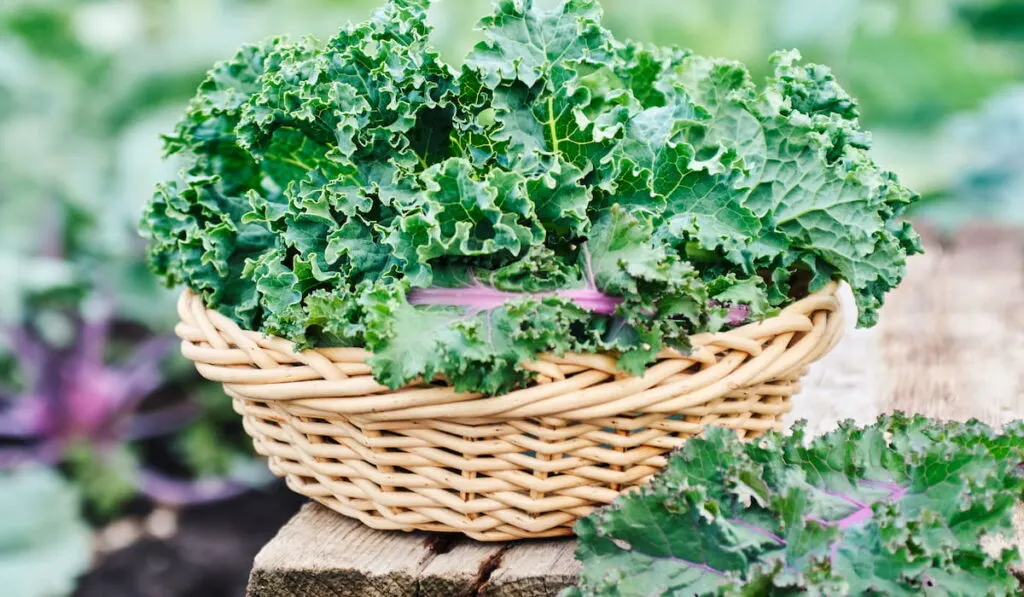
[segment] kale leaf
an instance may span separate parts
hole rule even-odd
[[[982,550],[981,536],[1013,533],[1013,508],[1024,496],[1024,422],[1011,423],[999,434],[979,422],[947,423],[896,414],[860,429],[847,422],[829,434],[810,440],[799,424],[790,435],[770,434],[746,443],[730,430],[710,428],[705,438],[688,441],[647,487],[619,498],[613,505],[581,520],[576,527],[583,570],[579,586],[566,592],[566,597],[853,595],[1009,596],[1019,594],[1019,586],[1008,568],[1021,558],[1015,549],[992,555]]]

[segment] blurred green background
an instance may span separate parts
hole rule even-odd
[[[19,515],[0,522],[0,585],[14,587],[16,596],[139,594],[112,580],[120,556],[130,566],[142,544],[163,554],[180,579],[164,583],[165,594],[236,595],[253,551],[296,508],[295,500],[283,498],[251,453],[227,399],[211,384],[202,384],[173,353],[174,296],[147,275],[135,221],[155,182],[171,177],[177,165],[162,160],[159,134],[169,131],[208,67],[244,43],[275,34],[328,36],[347,21],[367,18],[377,0],[4,0],[0,5],[0,472],[0,504]],[[865,126],[874,134],[877,161],[896,171],[925,197],[914,215],[949,230],[978,219],[1024,224],[1024,0],[604,0],[605,22],[618,36],[691,48],[699,53],[739,59],[760,76],[772,50],[796,47],[810,60],[830,65],[841,82],[860,99]],[[250,522],[225,522],[220,540],[237,552],[237,564],[196,571],[192,582],[174,552],[175,537],[189,532],[189,512],[208,512],[197,524],[206,530],[225,511],[246,511]],[[472,25],[489,10],[490,0],[440,0],[432,12],[439,51],[453,65],[479,38]],[[263,512],[264,532],[252,523],[252,512]],[[239,524],[253,532],[240,540]]]

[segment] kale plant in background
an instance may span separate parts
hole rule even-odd
[[[77,577],[88,569],[91,558],[92,532],[80,516],[80,504],[76,488],[51,469],[33,467],[11,472],[0,472],[0,509],[4,513],[0,520],[0,582],[6,595],[22,597],[53,597],[71,594],[74,589]]]
[[[1024,0],[966,0],[959,8],[959,14],[981,38],[1020,43],[1024,41]]]
[[[127,342],[114,331],[118,323],[109,309],[90,320],[73,318],[66,322],[70,337],[66,344],[45,334],[37,322],[5,331],[21,378],[21,392],[0,381],[0,470],[42,465],[63,466],[86,499],[91,511],[101,517],[113,516],[124,502],[140,494],[165,505],[182,505],[223,499],[246,491],[255,479],[239,449],[200,447],[193,455],[191,441],[216,424],[210,420],[199,420],[202,405],[190,395],[174,396],[183,389],[181,385],[168,385],[165,362],[177,344],[169,336],[146,336]],[[144,442],[181,435],[183,461],[192,460],[191,473],[199,479],[189,480],[146,462]],[[204,454],[235,455],[227,462],[203,463]]]
[[[860,429],[847,422],[836,431],[811,440],[798,425],[790,436],[773,434],[745,443],[729,430],[709,429],[706,438],[688,441],[651,484],[580,521],[576,527],[583,570],[578,588],[568,590],[565,597],[772,596],[792,595],[981,596],[1020,595],[1020,585],[1008,569],[1021,559],[1015,548],[995,555],[984,552],[979,540],[985,535],[1013,534],[1013,508],[1024,495],[1024,422],[1012,423],[999,434],[979,422],[947,423],[899,415],[882,417],[874,424]]]
[[[89,510],[104,518],[116,515],[122,502],[139,494],[172,504],[210,500],[268,480],[249,452],[249,443],[223,394],[212,395],[183,360],[171,358],[175,344],[152,330],[167,330],[173,322],[173,294],[162,290],[145,269],[143,245],[135,230],[137,214],[155,179],[174,174],[175,165],[159,163],[157,132],[175,123],[179,105],[193,93],[210,62],[248,38],[280,30],[313,31],[325,20],[343,19],[353,6],[317,0],[261,2],[175,0],[157,3],[134,0],[6,0],[0,4],[0,227],[0,468],[53,464],[73,479]]]
[[[1013,86],[992,97],[979,111],[960,115],[950,120],[944,130],[942,137],[944,143],[958,148],[958,163],[948,184],[940,191],[929,194],[926,200],[914,207],[914,215],[934,222],[945,228],[952,228],[973,220],[985,220],[1018,225],[1024,224],[1024,148],[1024,86]]]
[[[794,51],[771,57],[772,76],[758,85],[740,63],[698,57],[685,50],[619,41],[599,24],[600,8],[591,0],[567,0],[548,10],[525,0],[503,0],[482,23],[486,39],[472,51],[459,71],[442,62],[429,43],[428,0],[393,0],[362,25],[348,26],[328,41],[275,39],[247,47],[213,69],[165,147],[186,165],[179,179],[160,186],[143,218],[153,268],[170,285],[188,284],[214,307],[244,326],[310,345],[367,346],[377,378],[392,387],[441,374],[466,391],[500,392],[530,379],[519,364],[547,351],[618,351],[622,368],[636,374],[665,346],[685,350],[688,335],[758,320],[836,278],[851,282],[864,326],[873,324],[885,293],[902,279],[905,257],[919,250],[918,237],[897,217],[916,196],[868,157],[869,137],[859,128],[857,106],[824,66],[802,64]]]

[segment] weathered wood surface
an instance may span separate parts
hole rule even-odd
[[[972,228],[944,240],[933,233],[926,235],[928,254],[912,258],[907,281],[890,297],[878,326],[868,330],[851,329],[855,313],[848,300],[850,329],[836,350],[811,370],[790,419],[807,419],[811,430],[823,433],[845,418],[867,423],[883,412],[902,410],[944,419],[965,420],[973,417],[997,426],[1024,417],[1024,234],[1007,230]],[[316,505],[308,505],[257,556],[249,587],[249,597],[469,597],[550,597],[572,582],[578,571],[571,539],[482,545],[463,538],[372,531]],[[1016,544],[1024,551],[1024,508],[1018,509]]]
[[[503,597],[540,597],[554,595],[573,581],[579,569],[573,555],[574,543],[566,540],[550,540],[511,544],[478,543],[468,539],[417,533],[390,533],[374,531],[316,504],[308,504],[257,556],[249,585],[250,597]]]

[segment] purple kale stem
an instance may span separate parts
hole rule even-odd
[[[100,365],[104,362],[113,319],[111,306],[105,304],[102,308],[102,312],[96,319],[82,321],[76,344],[76,359],[93,364]]]
[[[45,356],[46,364],[43,369],[46,373],[37,376],[32,385],[32,389],[24,398],[35,403],[38,415],[37,424],[41,434],[47,437],[65,437],[66,433],[74,426],[76,415],[70,402],[66,384],[69,373],[68,357],[64,352],[50,351]]]
[[[24,396],[17,397],[3,392],[0,396],[0,437],[7,439],[29,439],[34,438],[39,434],[38,417],[36,412],[39,403]]]
[[[851,503],[859,504],[858,510],[837,521],[826,521],[816,517],[806,517],[807,522],[814,522],[829,527],[836,527],[841,531],[854,526],[865,523],[873,517],[873,505],[861,503],[841,494],[821,490],[822,492],[844,500]],[[888,490],[891,492],[885,497],[885,501],[897,501],[903,498],[908,492],[908,488],[890,483],[871,481],[861,481],[863,484]],[[838,555],[839,539],[830,544],[829,555],[829,561],[833,566]]]
[[[171,334],[163,334],[146,340],[141,346],[134,349],[132,357],[125,365],[125,369],[131,371],[137,368],[147,366],[160,361],[166,357],[178,342],[177,338]]]
[[[814,522],[826,527],[835,526],[837,523],[837,521],[828,521],[815,516],[808,516],[806,519],[807,522]]]
[[[609,315],[614,314],[619,305],[624,301],[621,297],[613,297],[605,294],[595,289],[560,291],[553,294],[558,297],[568,299],[572,301],[582,308],[601,314]]]
[[[465,307],[476,312],[492,310],[511,300],[522,298],[541,298],[554,296],[567,299],[584,309],[602,314],[612,315],[624,299],[617,297],[613,297],[591,288],[538,293],[523,293],[507,292],[481,285],[475,285],[463,288],[443,288],[437,287],[412,289],[407,296],[410,305],[450,306]]]
[[[28,376],[33,377],[40,375],[47,358],[47,352],[44,346],[26,326],[20,325],[7,330],[13,354],[17,360],[19,368]]]
[[[198,406],[191,403],[183,403],[156,411],[136,414],[128,423],[123,437],[131,441],[150,438],[179,431],[183,426],[197,418],[200,413]]]
[[[873,513],[870,507],[866,507],[860,509],[838,521],[833,524],[842,530],[854,526],[861,524],[871,519]]]
[[[164,383],[164,377],[160,369],[160,361],[167,356],[176,342],[173,336],[162,335],[148,340],[136,350],[132,358],[122,371],[125,378],[122,400],[119,409],[124,410],[133,409],[154,391]]]
[[[219,501],[240,495],[250,489],[246,485],[223,478],[216,478],[188,481],[170,478],[150,469],[141,469],[139,473],[139,485],[140,491],[155,501],[162,504],[179,506],[192,505]]]
[[[0,437],[16,439],[28,439],[36,436],[36,432],[33,428],[28,416],[24,416],[24,410],[14,406],[6,409],[0,413]]]
[[[904,487],[896,487],[890,495],[886,497],[886,501],[898,501],[905,497],[909,490],[908,488]]]
[[[0,447],[0,470],[9,470],[30,463],[36,463],[50,466],[55,465],[59,462],[63,451],[63,444],[58,441],[46,441],[41,443],[37,443],[29,447]]]
[[[749,319],[750,313],[750,306],[743,304],[729,306],[727,317],[727,323],[734,326],[738,326],[744,323]]]
[[[864,523],[871,519],[873,515],[873,509],[872,505],[855,502],[860,504],[857,510],[841,519],[834,521],[826,521],[816,517],[807,517],[806,521],[815,522],[827,526],[836,526],[840,529],[844,529]],[[897,501],[903,498],[908,492],[908,488],[886,483],[869,482],[865,481],[864,483],[869,483],[882,488],[890,489],[891,493],[883,499],[886,501]],[[822,492],[836,497],[840,497],[851,503],[856,503],[850,498],[846,498],[840,494],[836,494],[823,490]]]
[[[782,546],[788,545],[786,541],[776,534],[762,527],[736,519],[727,519],[727,522],[746,528],[771,539]]]

